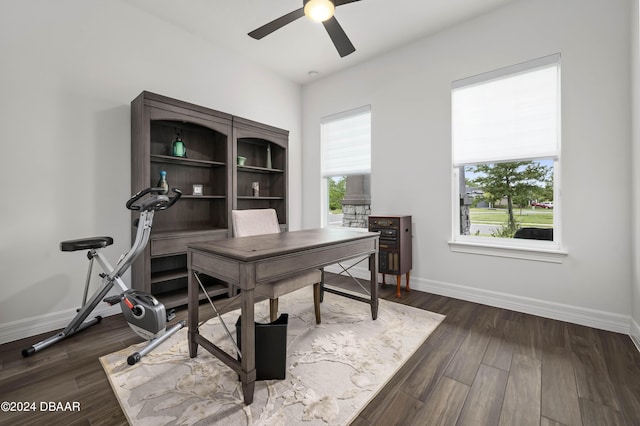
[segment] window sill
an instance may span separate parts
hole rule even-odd
[[[518,247],[461,241],[449,241],[450,250],[453,252],[493,256],[554,263],[563,263],[564,260],[568,253],[564,251],[556,249],[523,247]]]

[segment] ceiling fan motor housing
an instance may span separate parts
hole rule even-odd
[[[304,14],[310,19],[317,22],[323,22],[333,17],[335,10],[335,2],[331,0],[303,0],[303,6]]]
[[[250,37],[259,40],[286,25],[308,14],[311,19],[322,23],[338,52],[341,58],[355,52],[355,48],[333,14],[335,7],[351,3],[358,2],[362,0],[303,0],[303,7],[288,13],[248,33]],[[308,12],[306,7],[311,1],[324,2],[329,4],[330,13],[321,14],[320,18]]]
[[[312,0],[303,0],[303,7],[306,6],[307,3],[310,3],[308,2]],[[333,0],[327,0],[330,2],[334,4],[335,7],[335,1]]]
[[[304,7],[312,0],[302,0],[302,7]],[[336,2],[332,0],[326,0],[330,2],[335,6]]]

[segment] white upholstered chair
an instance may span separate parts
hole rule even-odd
[[[320,305],[320,285],[322,278],[322,272],[318,269],[303,272],[291,277],[285,278],[263,286],[256,287],[256,293],[266,296],[270,299],[270,321],[276,321],[278,314],[278,298],[283,295],[294,291],[309,285],[314,285],[313,293],[316,323],[321,324]],[[249,209],[245,210],[232,210],[232,224],[234,237],[241,237],[275,233],[280,233],[280,227],[275,209],[273,209]]]

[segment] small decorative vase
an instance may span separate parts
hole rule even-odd
[[[166,178],[167,172],[163,170],[161,171],[160,172],[160,178],[157,185],[157,188],[161,188],[163,189],[162,194],[167,194],[169,190],[168,184],[166,180]]]
[[[270,144],[268,144],[267,147],[267,153],[266,168],[272,169],[272,164],[271,151]]]

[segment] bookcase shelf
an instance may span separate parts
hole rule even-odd
[[[185,166],[204,167],[209,167],[224,166],[227,165],[223,162],[203,160],[189,159],[191,158],[176,157],[165,155],[150,155],[151,161],[162,163],[175,164],[180,164]]]
[[[238,166],[238,171],[241,172],[265,173],[284,173],[284,171],[285,170],[262,167],[252,166]]]

